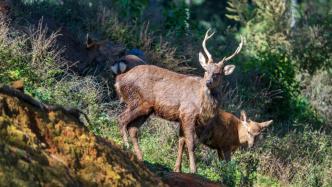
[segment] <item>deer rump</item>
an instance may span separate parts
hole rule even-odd
[[[117,76],[115,85],[117,93],[121,100],[122,101],[127,104],[128,108],[136,109],[139,105],[146,112],[145,116],[153,113],[165,119],[173,121],[178,121],[180,117],[181,113],[198,113],[200,104],[198,99],[200,95],[200,81],[203,79],[199,77],[190,76],[177,73],[151,65],[141,65],[135,67],[126,73]],[[195,111],[188,111],[193,110]]]
[[[111,70],[114,75],[118,75],[122,73],[124,73],[128,71],[134,67],[137,66],[146,64],[146,62],[139,57],[138,56],[129,54],[123,57],[119,60],[115,61],[116,62],[112,65],[111,66]]]

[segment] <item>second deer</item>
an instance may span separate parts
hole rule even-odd
[[[243,39],[241,36],[241,43],[233,54],[229,57],[225,57],[220,61],[215,63],[206,47],[206,41],[213,36],[214,33],[210,34],[208,29],[202,44],[207,59],[200,51],[199,56],[199,61],[201,65],[205,70],[204,77],[199,77],[181,74],[151,65],[143,65],[137,66],[125,73],[117,76],[115,86],[117,93],[121,100],[126,104],[126,109],[119,115],[119,124],[125,145],[128,147],[128,127],[129,133],[133,140],[134,149],[138,159],[142,160],[142,154],[137,141],[135,139],[138,129],[150,115],[153,113],[162,118],[172,121],[179,121],[181,131],[180,136],[183,137],[189,154],[190,171],[196,173],[196,167],[194,153],[194,145],[195,127],[208,125],[218,113],[218,105],[219,107],[218,95],[220,91],[219,87],[224,76],[232,73],[236,65],[226,65],[224,64],[240,52],[243,44]]]
[[[269,126],[273,122],[272,120],[259,123],[248,119],[246,113],[243,111],[241,111],[241,117],[239,118],[232,114],[219,109],[219,113],[215,120],[210,125],[208,130],[203,131],[200,129],[196,129],[198,139],[204,144],[213,149],[216,149],[220,160],[230,161],[231,157],[231,153],[235,151],[238,147],[243,146],[248,146],[249,148],[253,146],[257,138],[265,128]],[[181,172],[181,167],[183,148],[185,142],[183,138],[180,138],[178,148],[178,154],[176,163],[174,171]]]

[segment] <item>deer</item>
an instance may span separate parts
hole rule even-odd
[[[240,52],[243,45],[243,37],[241,37],[241,41],[238,47],[233,54],[215,63],[205,44],[215,33],[210,34],[210,29],[208,29],[202,43],[203,50],[207,58],[199,51],[199,61],[205,72],[203,77],[182,74],[152,65],[140,65],[133,68],[127,72],[116,76],[115,86],[117,94],[121,102],[126,104],[125,110],[118,117],[119,126],[125,147],[129,148],[128,137],[128,131],[132,141],[138,160],[143,160],[141,151],[135,138],[139,128],[152,113],[166,120],[179,122],[181,131],[180,136],[183,137],[189,154],[190,172],[195,173],[196,167],[194,153],[194,138],[196,126],[203,126],[211,122],[218,112],[219,101],[218,96],[220,89],[218,89],[221,84],[223,77],[231,74],[235,70],[235,65],[226,65],[225,63],[230,60]]]
[[[217,118],[212,123],[210,127],[208,132],[197,129],[196,131],[199,141],[210,148],[217,150],[219,160],[224,160],[227,162],[231,160],[231,153],[235,151],[240,147],[246,147],[250,148],[257,142],[257,138],[261,133],[265,129],[274,121],[272,120],[266,121],[261,123],[250,120],[247,119],[247,115],[245,111],[241,111],[241,115],[239,119],[234,115],[230,113],[224,111],[220,109]],[[179,140],[178,151],[178,155],[176,164],[175,171],[180,172],[181,170],[181,166],[183,149],[185,140],[183,138]]]
[[[145,60],[141,56],[134,54],[128,53],[124,47],[119,45],[113,44],[110,41],[106,40],[101,41],[97,41],[93,39],[87,34],[86,39],[86,47],[88,56],[85,67],[81,69],[83,69],[90,65],[91,63],[95,62],[100,66],[106,66],[110,65],[110,69],[114,76],[119,74],[124,73],[136,66],[146,64]]]

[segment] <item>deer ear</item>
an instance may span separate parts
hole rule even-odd
[[[271,121],[267,121],[265,122],[259,123],[259,126],[262,128],[268,127],[273,121],[274,120],[269,120]]]
[[[119,65],[120,72],[122,73],[127,69],[127,65],[123,62],[120,62]]]
[[[207,66],[205,57],[204,56],[200,51],[199,53],[199,61],[201,66],[206,70]]]
[[[241,113],[240,120],[246,122],[247,122],[247,117],[246,112],[242,110]]]
[[[236,66],[234,65],[226,65],[223,70],[224,70],[224,74],[227,75],[228,75],[232,74]]]
[[[96,46],[96,42],[91,39],[88,33],[86,36],[86,48],[89,49],[95,46]]]

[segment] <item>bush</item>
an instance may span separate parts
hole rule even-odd
[[[291,32],[289,2],[285,1],[274,1],[268,2],[259,0],[255,0],[250,5],[247,1],[241,2],[232,2],[229,6],[229,17],[240,22],[243,26],[241,33],[246,36],[247,41],[245,47],[245,52],[247,56],[247,63],[243,64],[242,74],[252,74],[260,79],[261,87],[270,89],[267,93],[271,93],[270,97],[271,101],[264,103],[265,107],[256,107],[264,109],[262,112],[272,113],[280,121],[297,121],[308,122],[318,129],[322,127],[322,122],[314,109],[309,103],[307,99],[301,95],[300,82],[297,77],[300,73],[298,63],[293,55],[294,47],[292,40],[289,34]],[[254,95],[257,91],[250,88],[256,85],[245,80],[241,87],[246,90],[246,95],[250,95],[254,91]],[[251,106],[253,109],[257,106]],[[255,8],[247,8],[251,6]],[[243,78],[248,80],[248,77]]]
[[[37,27],[31,29],[27,36],[21,32],[15,32],[11,31],[11,25],[6,20],[1,20],[0,25],[0,58],[1,68],[0,79],[1,83],[7,84],[15,80],[24,80],[25,84],[25,91],[41,101],[52,104],[58,104],[67,107],[75,107],[80,109],[87,113],[93,124],[90,128],[97,133],[101,128],[105,128],[105,124],[113,123],[105,116],[108,103],[103,102],[103,94],[104,90],[100,83],[93,77],[80,77],[68,71],[64,68],[66,63],[62,58],[62,50],[56,47],[56,41],[58,33],[49,33],[46,27],[42,26],[42,21],[40,21]]]
[[[25,80],[32,80],[36,81],[36,75],[31,69],[27,63],[29,59],[29,55],[26,55],[27,51],[24,47],[27,45],[26,41],[27,37],[23,36],[11,37],[12,34],[16,34],[18,33],[13,33],[9,31],[9,25],[8,21],[2,18],[0,21],[0,82],[4,83],[8,83],[14,80],[21,78]]]
[[[265,142],[258,149],[259,153],[261,154],[259,167],[261,171],[286,183],[297,184],[307,184],[310,186],[314,186],[331,185],[328,175],[331,168],[331,153],[332,151],[331,136],[323,133],[306,129],[301,132],[289,132],[286,136],[281,138],[275,137],[267,137]]]

